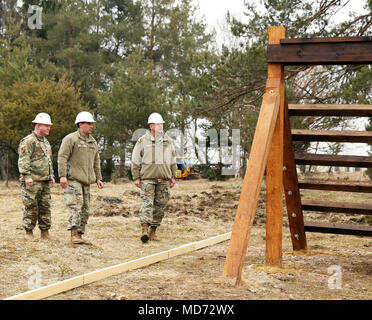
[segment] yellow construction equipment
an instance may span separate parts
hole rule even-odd
[[[198,169],[197,166],[193,166],[191,163],[190,158],[186,157],[178,157],[176,158],[177,166],[177,179],[199,179],[203,177],[198,173]]]

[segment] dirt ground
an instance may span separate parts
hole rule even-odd
[[[11,182],[9,190],[0,185],[0,275],[0,298],[6,298],[28,290],[34,284],[35,272],[39,272],[42,286],[117,264],[231,231],[239,198],[242,180],[238,178],[221,182],[214,182],[203,180],[178,181],[172,191],[166,215],[158,232],[160,241],[142,244],[139,238],[140,234],[138,215],[140,204],[139,190],[129,181],[120,181],[116,184],[107,183],[102,191],[92,185],[91,212],[85,237],[92,242],[93,246],[72,246],[69,242],[70,235],[67,229],[67,213],[63,201],[63,190],[57,185],[52,191],[52,228],[50,232],[53,240],[39,240],[39,231],[36,227],[34,240],[26,240],[22,226],[22,204],[18,182]],[[283,269],[265,267],[265,209],[264,192],[262,192],[252,230],[242,275],[242,284],[238,286],[225,282],[221,277],[229,242],[224,242],[139,269],[114,276],[47,298],[51,300],[78,300],[93,299],[106,300],[189,299],[196,300],[203,299],[250,300],[327,299],[372,300],[372,238],[368,237],[307,233],[308,252],[293,252],[286,213],[283,218]],[[318,199],[341,200],[366,203],[372,203],[372,194],[348,194],[341,192],[327,193],[308,190],[301,193],[305,199]],[[305,212],[305,220],[356,223],[367,225],[372,222],[364,216],[350,216],[339,214],[325,214]]]

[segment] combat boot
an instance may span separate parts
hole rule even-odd
[[[30,240],[32,240],[34,236],[33,235],[33,230],[27,230],[26,228],[26,237]]]
[[[79,237],[78,231],[75,227],[74,229],[71,229],[71,243],[74,244],[82,244],[84,243],[81,237]]]
[[[88,245],[92,245],[92,243],[82,238],[82,233],[78,232],[78,236],[79,238],[82,242],[82,244]]]
[[[142,233],[141,240],[143,243],[147,243],[149,239],[148,232],[148,226],[149,225],[145,224],[140,225],[142,226]]]
[[[41,239],[50,240],[51,240],[48,230],[41,230]]]
[[[159,240],[156,235],[156,231],[157,227],[155,226],[151,226],[149,235],[149,239],[152,241],[159,241]]]

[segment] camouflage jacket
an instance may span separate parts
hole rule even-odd
[[[145,135],[139,138],[133,150],[132,154],[131,169],[133,180],[142,179],[140,180],[153,179],[163,179],[168,180],[177,176],[176,152],[174,144],[171,138],[165,134],[159,139],[155,139],[149,130],[148,130]]]
[[[52,152],[51,147],[47,139],[38,137],[34,132],[22,139],[19,145],[18,152],[19,154],[18,165],[20,176],[20,180],[24,181],[31,178],[35,181],[46,181],[50,180],[54,178],[54,174],[52,160]]]
[[[66,177],[69,179],[74,180],[87,185],[94,183],[102,179],[99,154],[98,145],[92,135],[85,137],[81,135],[79,129],[63,138],[58,154],[58,172],[60,177]]]

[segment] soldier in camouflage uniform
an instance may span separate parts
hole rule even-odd
[[[83,111],[77,115],[75,123],[78,127],[78,131],[68,134],[63,140],[58,153],[58,168],[60,179],[60,184],[64,190],[64,199],[69,211],[68,228],[71,232],[71,242],[74,244],[85,244],[90,245],[90,242],[82,238],[89,216],[90,184],[97,183],[98,188],[103,188],[102,176],[100,166],[100,160],[97,143],[91,134],[93,129],[93,124],[95,121],[89,112]]]
[[[163,133],[163,120],[160,114],[154,113],[149,116],[148,122],[150,129],[146,134],[139,138],[133,150],[131,166],[132,175],[135,185],[140,188],[142,203],[140,211],[140,221],[142,228],[141,240],[145,243],[149,240],[157,240],[156,234],[156,230],[160,225],[164,216],[164,211],[169,198],[169,189],[174,186],[177,173],[176,156],[175,148],[173,142],[169,136]]]
[[[18,163],[21,185],[21,190],[24,207],[23,222],[23,226],[26,231],[26,235],[30,238],[33,238],[33,230],[37,222],[41,233],[41,238],[45,239],[49,239],[49,230],[51,226],[51,213],[50,208],[51,192],[50,187],[53,187],[55,182],[54,177],[51,146],[45,137],[49,134],[51,123],[50,115],[43,113],[39,113],[33,121],[35,127],[32,133],[21,140],[18,151],[19,155]]]

